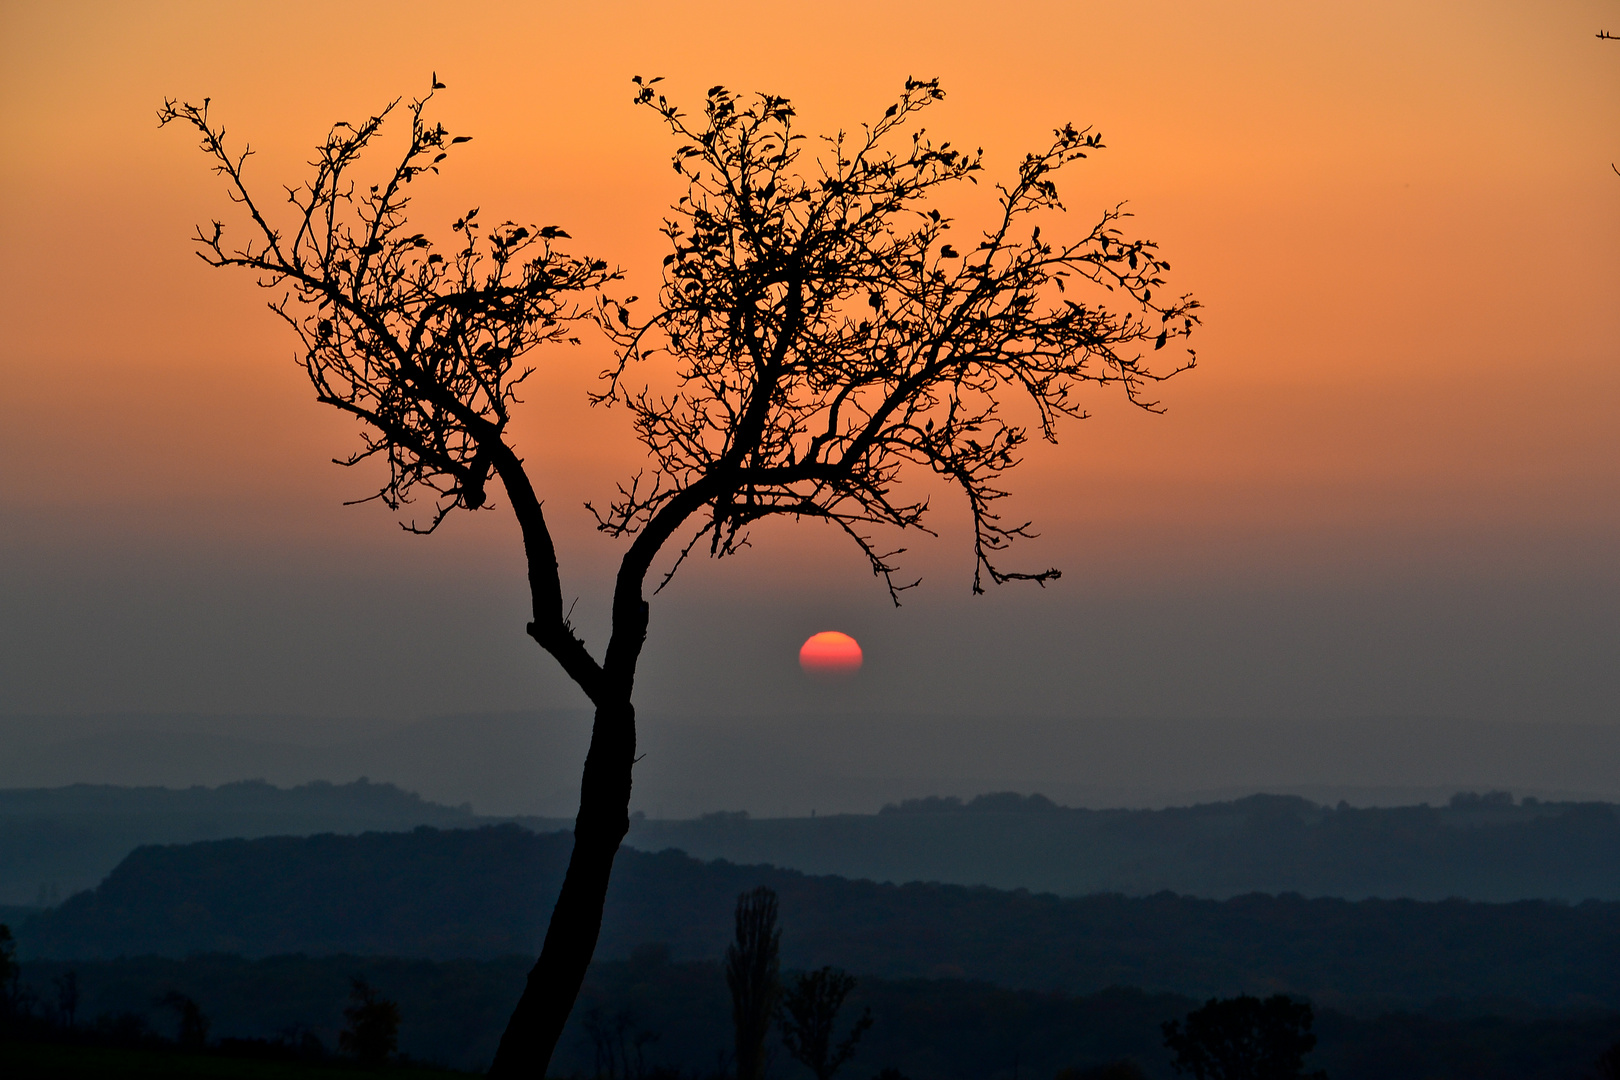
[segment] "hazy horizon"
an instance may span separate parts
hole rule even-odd
[[[754,718],[645,717],[632,808],[657,819],[742,810],[759,817],[871,812],[908,798],[976,795],[999,791],[1043,794],[1061,804],[1094,808],[1150,808],[1225,800],[1258,793],[1299,795],[1319,803],[1376,806],[1444,803],[1454,792],[1506,790],[1520,798],[1620,800],[1620,779],[1610,765],[1620,754],[1620,729],[1599,725],[1485,723],[1447,718],[1353,718],[1303,724],[1289,721],[884,715],[858,714]],[[44,718],[0,717],[0,788],[94,783],[183,787],[259,779],[286,786],[321,780],[340,783],[364,777],[485,814],[572,818],[590,721],[582,709],[443,717],[401,725],[377,718],[324,719],[187,716],[54,717]]]

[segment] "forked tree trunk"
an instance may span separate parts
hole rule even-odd
[[[634,707],[626,701],[597,708],[589,752],[584,767],[574,846],[562,889],[553,912],[539,959],[528,975],[526,986],[504,1032],[490,1071],[491,1077],[543,1079],[586,974],[600,933],[602,911],[615,856],[628,830],[630,793],[636,741]]]

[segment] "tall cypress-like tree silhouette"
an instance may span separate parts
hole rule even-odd
[[[738,897],[735,913],[735,941],[726,949],[725,974],[733,1005],[736,1080],[764,1080],[767,1036],[781,996],[779,957],[780,930],[777,926],[778,901],[774,890],[761,886]]]
[[[615,853],[627,831],[636,737],[633,682],[649,623],[648,578],[662,556],[658,589],[700,544],[714,557],[738,552],[752,523],[777,515],[829,523],[859,547],[895,602],[909,586],[881,532],[926,528],[927,501],[901,495],[907,472],[933,473],[956,487],[973,522],[974,592],[990,582],[1055,580],[1057,569],[1013,570],[1000,560],[1030,526],[999,516],[1004,479],[1031,433],[1054,441],[1061,418],[1083,416],[1082,385],[1115,384],[1131,402],[1153,410],[1146,387],[1191,365],[1192,353],[1158,371],[1143,358],[1194,331],[1197,302],[1168,292],[1156,246],[1123,234],[1124,209],[1114,206],[1066,240],[1041,231],[1061,222],[1057,175],[1104,145],[1097,133],[1067,125],[1016,166],[983,230],[959,234],[931,197],[984,171],[980,154],[933,141],[916,121],[944,93],[936,81],[910,80],[878,121],[807,148],[787,98],[709,90],[699,117],[688,117],[638,77],[636,96],[679,140],[673,163],[688,186],[663,228],[670,245],[653,311],[637,317],[634,297],[608,297],[619,277],[603,259],[567,254],[563,229],[506,223],[483,230],[473,209],[452,224],[455,242],[446,253],[406,215],[413,184],[436,172],[462,137],[427,119],[432,93],[404,107],[410,130],[404,153],[373,185],[355,174],[398,102],[360,123],[334,126],[281,216],[255,196],[244,172],[249,150],[232,146],[208,106],[166,102],[159,119],[192,127],[247,223],[245,241],[216,221],[195,237],[208,264],[252,271],[298,339],[316,399],[357,419],[361,443],[344,464],[379,463],[386,474],[373,497],[396,509],[423,497],[432,509],[405,527],[432,533],[453,510],[489,508],[488,483],[498,481],[524,540],[532,615],[526,631],[582,689],[595,708],[570,861],[539,957],[498,1049],[495,1074],[543,1076],[594,951]],[[596,400],[625,408],[653,463],[595,512],[600,529],[628,541],[613,587],[610,637],[599,658],[569,621],[543,498],[507,430],[522,384],[541,348],[578,341],[581,321],[595,318],[619,349]],[[637,375],[652,362],[674,389],[654,394]],[[1028,425],[1004,414],[1012,398],[1021,399]]]

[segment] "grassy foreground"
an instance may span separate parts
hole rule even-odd
[[[424,1080],[471,1075],[442,1069],[401,1065],[373,1071],[341,1062],[276,1061],[157,1049],[108,1047],[11,1041],[0,1043],[0,1074],[8,1080],[82,1080],[117,1077],[172,1077],[202,1080],[281,1080],[294,1077],[304,1080],[355,1080],[362,1077],[388,1077],[394,1080]]]

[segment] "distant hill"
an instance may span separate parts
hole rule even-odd
[[[64,896],[93,886],[136,847],[146,844],[179,843],[210,839],[410,829],[423,824],[450,828],[481,823],[468,807],[442,807],[389,784],[360,781],[340,785],[318,782],[283,789],[261,781],[245,781],[212,788],[123,787],[82,784],[56,788],[0,789],[0,904],[54,904]]]
[[[1509,789],[1543,798],[1620,801],[1620,723],[1499,723],[1459,717],[1344,717],[1337,720],[1105,717],[968,713],[945,715],[812,709],[792,715],[645,715],[638,736],[635,806],[654,818],[692,818],[709,811],[744,808],[765,817],[874,812],[886,802],[933,795],[972,796],[987,791],[1040,791],[1061,804],[1092,807],[1165,807],[1234,799],[1257,792],[1293,793],[1323,804],[1390,806],[1445,802],[1456,791]],[[0,714],[0,787],[40,787],[79,783],[182,787],[259,778],[281,785],[371,777],[452,806],[470,801],[482,814],[572,817],[592,720],[587,709],[554,709],[434,717],[407,723],[383,717],[291,717],[185,714],[30,716]]]
[[[1505,793],[1455,795],[1448,805],[1382,808],[1324,807],[1295,796],[1265,795],[1163,810],[1093,810],[1064,808],[1041,796],[999,793],[968,800],[935,797],[904,801],[875,814],[760,819],[738,811],[679,821],[634,817],[627,844],[647,852],[676,847],[700,859],[770,864],[811,873],[894,882],[925,881],[1047,891],[1071,897],[1105,891],[1145,896],[1161,890],[1220,899],[1256,891],[1350,898],[1620,900],[1620,819],[1613,804],[1514,800]],[[278,788],[259,781],[180,789],[80,785],[48,789],[0,789],[0,904],[46,906],[98,882],[140,845],[244,837],[408,830],[420,825],[460,829],[507,820],[431,802],[392,785],[362,782]],[[542,833],[569,826],[564,819],[520,818],[520,823]]]
[[[742,891],[766,883],[781,895],[784,964],[805,968],[833,963],[876,978],[965,977],[1017,988],[1089,993],[1117,984],[1194,996],[1284,988],[1329,1003],[1348,1000],[1426,1003],[1438,997],[1496,998],[1556,1006],[1620,1006],[1620,904],[1358,901],[1251,895],[1218,902],[1165,894],[1135,899],[1110,894],[1077,899],[938,884],[891,885],[724,862],[703,863],[674,850],[655,854],[622,851],[608,902],[599,956],[620,959],[644,942],[666,942],[679,960],[717,958],[728,940],[733,900]],[[100,885],[19,927],[23,955],[58,959],[227,952],[255,956],[291,953],[485,958],[535,953],[568,856],[570,837],[505,826],[468,830],[234,840],[138,849]]]
[[[0,787],[55,787],[77,783],[180,788],[262,779],[283,787],[323,780],[342,784],[363,777],[389,782],[439,803],[475,802],[485,813],[567,813],[577,796],[579,770],[589,737],[590,716],[575,710],[540,710],[517,713],[454,715],[404,725],[378,718],[242,717],[179,714],[34,717],[0,715]]]
[[[1036,890],[1074,896],[1104,891],[1143,895],[1163,890],[1222,899],[1255,891],[1320,896],[1509,901],[1543,898],[1620,900],[1620,818],[1613,804],[1516,801],[1507,793],[1459,794],[1446,805],[1384,808],[1324,807],[1295,796],[1258,795],[1233,801],[1159,810],[1091,810],[1060,807],[1044,797],[1001,793],[967,801],[939,797],[906,801],[876,814],[754,820],[744,813],[711,814],[694,820],[635,820],[627,843],[647,851],[675,847],[701,858],[791,866],[802,871],[897,882],[934,881]]]

